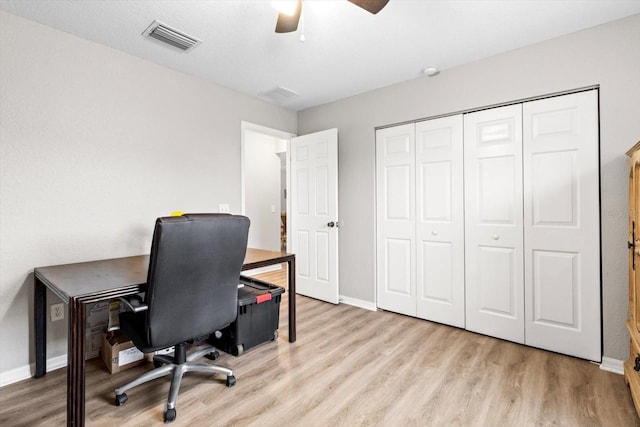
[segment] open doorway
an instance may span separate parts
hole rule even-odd
[[[276,153],[280,159],[280,220],[281,218],[280,227],[280,251],[287,251],[287,196],[288,192],[287,179],[287,144],[285,140],[279,140],[278,147]]]
[[[298,261],[296,271],[296,292],[308,296],[336,304],[339,300],[339,264],[338,249],[339,243],[338,190],[337,168],[338,160],[338,130],[334,128],[298,137],[292,134],[242,122],[242,212],[251,219],[252,223],[249,233],[249,246],[277,251],[285,243],[287,253],[294,253]],[[281,188],[282,176],[282,161],[281,150],[283,142],[287,149],[285,160],[286,176],[284,188],[274,197],[273,188]],[[282,213],[286,213],[285,241],[281,240]],[[290,190],[285,202],[281,200],[285,193],[284,189]]]
[[[287,251],[287,208],[288,167],[287,148],[289,139],[296,135],[281,131],[242,121],[242,213],[251,219],[248,246],[275,251]]]

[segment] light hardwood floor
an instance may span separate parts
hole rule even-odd
[[[602,371],[593,363],[507,342],[458,329],[387,312],[373,312],[346,305],[333,305],[299,296],[297,300],[298,340],[293,344],[288,343],[286,293],[281,306],[280,335],[278,339],[250,350],[240,357],[223,354],[217,362],[233,368],[238,381],[236,387],[226,388],[223,377],[205,381],[201,375],[192,373],[185,376],[178,400],[176,426],[541,426],[640,426],[628,389],[622,376]],[[87,383],[87,426],[142,426],[161,425],[169,380],[160,379],[129,391],[129,402],[120,408],[113,405],[113,389],[151,367],[144,365],[110,376],[99,358],[88,362]],[[65,424],[66,369],[59,369],[40,379],[29,379],[0,389],[0,426],[61,426]],[[269,273],[261,278],[284,285],[286,281],[283,273]]]

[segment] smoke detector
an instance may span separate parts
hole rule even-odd
[[[424,74],[430,77],[437,75],[440,72],[438,68],[434,66],[431,66],[427,67],[422,70],[423,74]]]

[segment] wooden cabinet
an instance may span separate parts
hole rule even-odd
[[[640,219],[640,170],[640,141],[626,153],[630,157],[629,176],[629,233],[628,237],[629,259],[629,304],[627,326],[630,337],[630,357],[624,364],[625,379],[630,388],[636,409],[640,416],[640,306],[639,302],[640,292],[640,232],[638,223]]]

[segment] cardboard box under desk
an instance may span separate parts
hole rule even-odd
[[[100,302],[88,305],[86,316],[86,328],[85,332],[86,340],[86,346],[85,361],[99,356],[102,345],[102,331],[107,329],[109,317],[109,301],[102,301]]]
[[[112,332],[102,332],[102,351],[101,349],[102,358],[109,372],[114,374],[126,369],[145,363],[149,360],[145,358],[145,354],[136,348],[126,335],[119,331]]]

